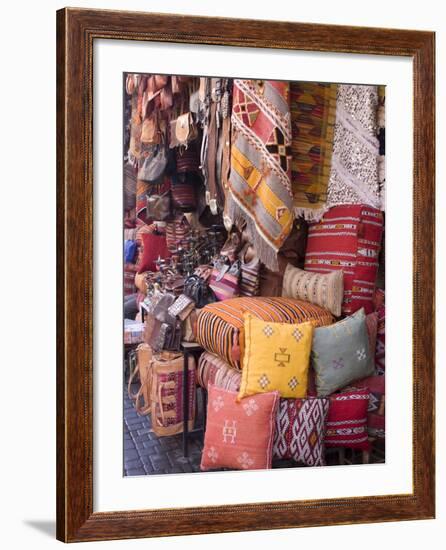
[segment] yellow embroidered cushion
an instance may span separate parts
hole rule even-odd
[[[306,397],[309,366],[313,332],[313,324],[309,322],[299,324],[279,323],[259,320],[248,313],[244,313],[245,350],[243,360],[242,377],[238,399],[239,400],[246,396],[278,390],[282,398],[293,398]]]

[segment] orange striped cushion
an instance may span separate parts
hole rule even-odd
[[[244,342],[243,323],[243,315],[245,311],[257,318],[265,321],[289,323],[301,323],[307,321],[313,322],[315,327],[323,326],[332,324],[334,319],[329,311],[311,303],[291,298],[277,297],[239,297],[207,305],[201,310],[197,320],[196,331],[197,342],[206,350],[219,356],[235,368],[240,369],[240,359],[243,354]]]

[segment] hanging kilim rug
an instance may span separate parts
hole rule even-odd
[[[378,174],[379,143],[377,137],[377,123],[378,91],[377,86],[353,85],[338,85],[336,109],[336,117],[330,179],[329,179],[327,203],[329,207],[346,204],[364,204],[381,210],[381,201]]]
[[[235,79],[233,90],[231,168],[229,182],[228,204],[225,213],[234,224],[244,219],[253,244],[260,259],[266,266],[274,271],[278,270],[277,253],[291,230],[293,221],[293,204],[291,184],[291,121],[289,105],[289,82],[242,80]]]
[[[319,221],[326,210],[327,190],[330,174],[334,132],[334,126],[336,118],[336,96],[337,84],[306,82],[291,82],[290,87],[292,134],[292,184],[294,199],[294,212],[296,217],[302,216],[309,221]]]

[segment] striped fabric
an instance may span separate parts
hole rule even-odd
[[[191,227],[185,216],[182,214],[171,221],[166,222],[166,234],[167,246],[170,252],[176,252],[180,246],[183,248],[187,248],[185,240],[190,236],[191,231]]]
[[[252,261],[246,262],[241,258],[240,288],[240,295],[249,297],[252,296],[256,296],[259,294],[260,282],[260,261],[257,257],[253,257]]]
[[[241,377],[241,372],[228,365],[228,363],[214,354],[205,351],[200,357],[197,372],[197,380],[200,386],[208,390],[208,384],[213,384],[217,387],[231,391],[239,392]]]
[[[319,223],[310,223],[304,270],[319,273],[327,273],[338,270],[342,270],[344,274],[344,296],[342,308],[342,314],[350,315],[364,306],[366,314],[374,310],[373,300],[383,225],[383,216],[382,212],[372,207],[363,205],[344,205],[331,208]]]
[[[322,274],[305,271],[288,264],[284,274],[282,296],[296,298],[304,300],[328,309],[334,315],[338,317],[341,315],[341,308],[343,297],[343,276],[342,271],[333,271],[332,273]]]
[[[292,323],[301,323],[307,321],[312,321],[315,327],[329,325],[334,321],[330,312],[318,306],[302,301],[290,298],[276,297],[267,298],[259,297],[241,297],[206,305],[199,313],[196,331],[197,341],[204,349],[217,355],[235,368],[240,369],[240,358],[243,352],[244,341],[243,322],[243,312],[248,312],[255,317],[266,321]]]

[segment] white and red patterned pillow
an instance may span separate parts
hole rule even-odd
[[[326,447],[344,447],[356,449],[369,450],[368,431],[368,409],[370,397],[370,390],[366,388],[334,394],[330,396],[330,405],[326,422],[325,443]]]
[[[297,399],[281,399],[276,417],[276,430],[272,457],[280,459],[291,459],[308,466],[325,466],[324,451],[324,426],[329,407],[329,398],[299,398]]]
[[[270,392],[247,397],[236,402],[237,393],[220,388],[209,383],[206,430],[200,468],[205,471],[210,469],[226,468],[246,470],[270,469],[272,461],[272,451],[276,413],[279,400],[279,392]]]

